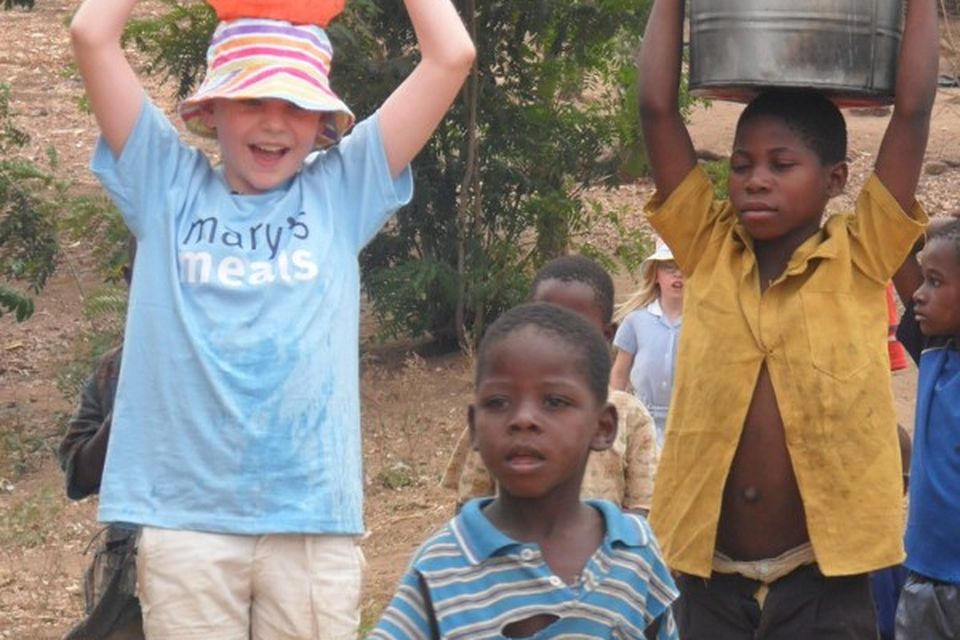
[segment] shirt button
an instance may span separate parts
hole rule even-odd
[[[520,555],[521,559],[528,561],[533,559],[535,554],[534,554],[533,550],[525,548],[521,551]]]
[[[562,587],[564,584],[562,580],[558,577],[556,576],[552,576],[549,580],[550,584],[554,586],[555,587]]]

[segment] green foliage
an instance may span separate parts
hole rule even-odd
[[[524,295],[530,274],[543,262],[570,249],[572,238],[591,227],[593,210],[584,205],[582,193],[590,187],[613,184],[639,138],[634,100],[636,73],[631,57],[646,19],[647,4],[634,2],[461,2],[457,3],[475,37],[478,53],[477,66],[462,95],[414,165],[417,190],[414,200],[363,254],[364,281],[382,325],[388,333],[430,334],[442,340],[456,339],[462,344],[481,333],[485,324]],[[365,65],[377,81],[343,83],[342,93],[363,112],[370,112],[394,84],[411,70],[418,59],[412,33],[401,2],[384,2],[371,18],[371,30],[382,36],[382,47],[367,52],[374,62]],[[366,91],[372,83],[380,88],[377,94]]]
[[[654,244],[651,235],[637,232],[635,227],[626,222],[635,219],[636,204],[624,205],[614,208],[605,207],[597,202],[586,203],[591,209],[590,220],[597,222],[603,221],[612,228],[618,241],[614,247],[599,246],[589,239],[582,241],[578,248],[578,252],[595,260],[610,272],[616,272],[618,264],[623,266],[628,273],[636,273],[640,267],[643,260],[653,252]]]
[[[130,234],[118,211],[110,200],[102,194],[74,197],[68,210],[61,215],[60,226],[68,236],[88,247],[105,281],[103,285],[91,291],[82,291],[85,328],[74,344],[73,350],[58,369],[56,385],[66,398],[75,398],[90,371],[91,363],[104,352],[122,342],[127,305],[127,288],[123,270],[130,262]]]
[[[216,17],[208,2],[199,2],[182,4],[176,0],[161,0],[167,11],[157,18],[136,19],[129,22],[124,32],[124,44],[132,40],[138,49],[149,55],[145,71],[176,83],[178,99],[182,99],[190,93],[205,69],[205,56],[210,37],[216,25]]]
[[[11,10],[15,7],[21,7],[30,10],[34,8],[35,4],[35,0],[3,0],[3,10]]]
[[[728,198],[729,161],[725,159],[720,160],[713,160],[703,163],[703,166],[711,180],[714,189],[715,197],[720,200],[724,200]]]
[[[13,283],[23,283],[31,293],[39,293],[56,267],[59,247],[54,216],[66,196],[66,185],[54,178],[53,174],[16,155],[29,141],[29,135],[15,125],[10,104],[10,85],[0,83],[0,317],[6,312],[13,313],[18,321],[26,320],[33,312],[33,304],[29,295],[14,288]],[[48,150],[48,161],[52,170],[58,165],[54,150]]]
[[[72,238],[88,246],[107,282],[119,283],[123,276],[122,268],[128,264],[130,259],[129,250],[130,233],[118,210],[110,199],[100,191],[93,195],[80,195],[71,199],[70,207],[61,214],[60,227]]]
[[[83,312],[88,324],[74,342],[73,349],[63,360],[57,370],[56,377],[56,386],[65,398],[72,400],[79,396],[83,383],[90,374],[92,365],[101,355],[122,342],[127,306],[127,289],[125,284],[108,283],[85,296],[83,306]]]

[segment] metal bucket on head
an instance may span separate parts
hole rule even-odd
[[[880,105],[892,103],[903,19],[902,0],[691,0],[689,87],[694,96],[747,102],[765,88],[806,88],[824,91],[840,106]]]

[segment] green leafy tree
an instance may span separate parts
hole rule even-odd
[[[0,82],[0,314],[13,313],[18,321],[23,321],[33,314],[34,305],[30,294],[14,287],[18,283],[34,294],[39,293],[56,267],[59,248],[55,222],[56,204],[64,199],[66,186],[55,180],[52,174],[16,154],[29,143],[29,135],[15,125],[10,104],[10,86]],[[56,154],[51,149],[47,155],[52,169],[56,167]]]
[[[29,10],[34,8],[35,3],[34,0],[3,0],[3,10],[11,10],[15,7],[19,7],[24,8]]]
[[[461,0],[458,5],[478,48],[478,59],[460,99],[414,165],[417,192],[414,199],[363,253],[364,280],[382,325],[390,333],[428,334],[468,346],[490,319],[522,297],[530,273],[543,262],[569,249],[572,240],[589,227],[597,213],[584,204],[583,193],[591,187],[611,184],[640,148],[634,97],[636,78],[631,56],[646,21],[647,5],[633,1],[562,2]],[[381,35],[378,55],[390,65],[370,65],[373,78],[388,77],[387,85],[409,72],[417,60],[413,37],[400,2],[382,2],[372,19],[372,31]],[[352,103],[363,105],[363,95],[351,95]],[[343,89],[349,92],[356,83],[346,82]]]
[[[649,3],[632,0],[455,0],[477,45],[478,59],[458,102],[413,165],[416,188],[413,202],[402,210],[361,255],[364,284],[385,335],[427,335],[468,347],[490,319],[522,297],[532,271],[545,261],[569,249],[600,218],[620,228],[619,214],[586,204],[583,195],[588,189],[615,184],[618,178],[634,178],[646,169],[634,96],[637,80],[632,56],[645,25]],[[360,117],[369,116],[419,61],[415,38],[401,0],[350,0],[344,13],[328,29],[336,51],[332,85]],[[204,65],[204,47],[216,22],[205,3],[180,5],[174,0],[162,0],[169,8],[163,16],[133,23],[127,34],[148,57],[150,71],[173,79],[181,98],[197,83]],[[634,264],[648,249],[636,234],[625,234],[613,253],[622,261]],[[577,250],[598,253],[596,248],[580,245]]]

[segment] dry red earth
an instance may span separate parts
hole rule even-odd
[[[8,315],[0,319],[0,455],[0,527],[0,639],[28,640],[60,637],[82,610],[79,576],[88,560],[82,553],[96,529],[94,499],[72,504],[63,497],[61,476],[53,453],[73,404],[56,386],[57,373],[71,357],[76,340],[90,327],[82,312],[83,295],[99,283],[87,246],[66,244],[60,270],[37,301],[36,315],[27,323],[17,324]],[[365,346],[362,388],[367,479],[367,522],[370,532],[364,544],[369,566],[364,609],[368,620],[377,616],[416,544],[452,514],[452,496],[437,486],[449,450],[462,427],[470,388],[470,362],[459,354],[423,359],[411,355],[407,345]],[[18,124],[35,137],[25,154],[43,163],[47,144],[57,147],[64,175],[73,177],[81,188],[95,188],[86,166],[96,133],[93,119],[79,110],[81,87],[72,65],[65,23],[78,3],[74,0],[38,0],[35,10],[0,12],[0,82],[10,83]],[[932,213],[960,209],[960,88],[939,91],[932,125],[928,167],[921,180],[920,197]],[[851,144],[851,181],[847,194],[855,193],[869,170],[887,119],[882,116],[852,113],[848,116]],[[693,113],[691,128],[698,149],[725,155],[740,106],[718,103]],[[911,424],[915,371],[893,376],[901,422]],[[641,182],[597,197],[609,203],[639,209],[651,185]],[[150,91],[158,102],[172,107],[169,89],[151,85]],[[616,277],[621,296],[633,286],[628,275]],[[949,47],[945,39],[944,71],[955,74]],[[850,205],[850,196],[842,196],[834,205]],[[16,469],[11,459],[24,463]]]

